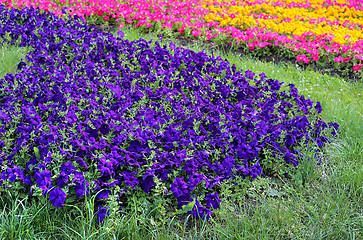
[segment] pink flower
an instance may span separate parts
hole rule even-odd
[[[361,65],[359,64],[355,65],[354,65],[352,69],[356,72],[359,72],[357,71],[361,70]]]
[[[182,29],[178,29],[178,32],[182,34],[184,33],[185,29],[185,27],[180,28]]]
[[[102,16],[103,14],[103,10],[102,12],[101,10],[97,12],[97,14],[98,16]]]
[[[254,50],[255,48],[255,44],[253,42],[249,42],[248,45],[248,47],[251,49],[249,50]]]
[[[118,27],[118,29],[120,29],[124,28],[124,24],[122,23],[120,23]]]
[[[298,62],[302,61],[307,64],[307,63],[311,60],[307,58],[306,55],[302,54],[297,56],[296,57],[296,58]]]
[[[273,45],[271,43],[267,42],[259,42],[258,41],[257,46],[262,48],[267,46],[270,45],[268,46]]]
[[[313,62],[314,61],[318,61],[319,59],[319,54],[313,54],[312,57]]]
[[[302,54],[297,56],[296,57],[296,58],[298,62],[303,61],[303,57],[306,56]]]
[[[351,49],[351,46],[347,45],[343,45],[341,48],[342,51],[345,52],[346,52]]]
[[[338,63],[342,62],[343,60],[344,59],[340,56],[338,57],[336,57],[334,61]]]
[[[213,35],[210,35],[208,32],[207,37],[208,41],[209,40],[218,36],[218,34],[217,33]]]
[[[201,35],[202,31],[200,30],[194,30],[193,29],[192,34],[194,37],[199,37],[197,36]]]
[[[161,26],[162,28],[166,28],[166,27],[170,29],[172,29],[172,23],[170,22],[168,22],[166,23]]]
[[[109,21],[109,16],[107,14],[104,18],[104,21]]]
[[[346,57],[348,58],[344,58],[343,61],[344,63],[347,62],[353,58],[349,57]]]

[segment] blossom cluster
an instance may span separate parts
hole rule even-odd
[[[301,152],[295,147],[312,141],[320,148],[328,139],[327,130],[334,135],[339,126],[335,123],[326,123],[317,117],[322,110],[319,102],[315,103],[298,94],[298,90],[291,84],[285,87],[281,82],[268,78],[264,73],[257,76],[252,72],[239,70],[221,58],[167,44],[156,42],[154,46],[142,39],[131,42],[124,39],[121,31],[116,36],[98,31],[77,18],[66,20],[51,13],[40,13],[32,8],[10,9],[0,6],[0,39],[9,43],[29,47],[33,49],[18,66],[19,72],[15,74],[9,73],[0,82],[0,183],[2,190],[17,188],[30,195],[48,196],[53,206],[62,207],[70,197],[82,200],[88,194],[96,194],[98,217],[100,223],[109,212],[109,203],[111,196],[140,191],[151,195],[157,184],[162,183],[166,190],[165,197],[171,198],[179,208],[194,202],[191,212],[196,218],[208,218],[219,206],[221,201],[217,195],[221,182],[239,176],[253,179],[259,176],[274,174],[264,163],[267,148],[273,159],[280,159],[293,168],[301,162]]]
[[[200,39],[207,40],[234,42],[247,51],[264,55],[271,53],[291,58],[296,58],[298,62],[313,63],[319,66],[326,66],[333,67],[345,73],[362,73],[363,43],[362,27],[363,29],[363,0],[295,0],[272,1],[264,0],[253,1],[193,0],[188,1],[176,0],[155,0],[149,1],[141,0],[101,0],[0,0],[5,6],[19,8],[32,6],[44,11],[52,12],[58,16],[75,15],[87,19],[96,17],[103,21],[118,25],[121,30],[126,25],[167,32],[168,34],[183,35]],[[346,61],[339,61],[340,57]]]
[[[263,1],[251,3],[241,1],[234,4],[227,5],[222,3],[215,6],[212,0],[210,4],[203,6],[213,11],[204,17],[208,22],[213,21],[219,21],[222,26],[234,26],[246,30],[257,25],[260,29],[265,27],[273,32],[293,36],[302,36],[305,32],[310,32],[317,36],[326,34],[332,37],[332,41],[344,45],[349,39],[352,44],[363,38],[362,27],[363,29],[363,11],[360,11],[354,7],[358,8],[357,1],[353,3],[339,4],[335,2],[313,1],[308,2],[304,0],[291,2],[287,1],[272,2],[268,3]]]
[[[228,32],[234,36],[239,42],[246,42],[250,50],[254,50],[264,48],[271,48],[274,46],[290,49],[295,55],[298,62],[302,61],[306,64],[310,62],[319,62],[323,64],[329,63],[335,65],[336,59],[342,57],[346,59],[345,65],[355,72],[359,71],[363,65],[362,57],[363,59],[363,8],[362,1],[331,1],[315,0],[307,1],[303,0],[291,1],[256,1],[252,2],[246,1],[227,1],[217,2],[210,0],[206,0],[203,7],[211,11],[203,18],[208,22],[218,22],[221,27],[229,28]],[[337,67],[344,67],[339,65]]]

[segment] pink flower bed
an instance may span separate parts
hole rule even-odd
[[[334,36],[328,35],[315,35],[309,31],[300,36],[295,35],[289,36],[269,31],[265,28],[253,28],[242,30],[232,26],[222,26],[218,21],[207,22],[202,18],[212,12],[202,7],[205,2],[196,0],[183,1],[179,0],[128,0],[124,1],[110,0],[23,0],[0,0],[0,4],[4,4],[9,8],[13,7],[20,8],[27,6],[37,7],[44,11],[49,11],[59,16],[63,16],[62,8],[67,7],[67,12],[71,15],[76,15],[87,20],[91,18],[96,18],[100,21],[117,23],[120,30],[127,25],[164,32],[168,31],[173,34],[186,36],[204,40],[213,40],[221,42],[234,42],[247,51],[255,52],[261,55],[275,54],[295,59],[302,64],[315,63],[320,66],[330,65],[341,71],[363,73],[363,40],[361,39],[352,44],[343,45],[333,41]],[[350,0],[348,4],[338,4],[334,1],[328,0],[323,2],[324,6],[345,6],[362,12],[363,0]],[[293,3],[287,4],[283,1],[273,3],[275,7],[310,7],[311,3]],[[311,24],[326,21],[328,25],[333,26],[341,23],[323,18],[317,19],[307,19]],[[267,1],[262,0],[253,2],[241,2],[240,5],[267,4],[272,4]],[[276,17],[260,13],[253,15],[256,20]],[[214,6],[231,6],[237,3],[233,2],[214,2]],[[350,29],[358,26],[353,23],[344,22],[345,25],[349,24]],[[232,13],[231,18],[236,17]],[[283,20],[288,22],[289,18]]]

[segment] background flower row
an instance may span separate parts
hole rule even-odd
[[[200,1],[182,1],[178,0],[166,1],[161,0],[145,1],[124,1],[108,0],[104,1],[66,0],[0,0],[9,7],[16,7],[33,6],[45,11],[50,11],[61,17],[66,13],[84,17],[90,22],[117,24],[121,30],[126,25],[132,25],[148,31],[156,31],[168,35],[184,35],[194,38],[219,42],[235,43],[246,52],[250,52],[262,56],[274,54],[296,60],[302,64],[312,63],[321,67],[332,67],[341,71],[346,75],[357,72],[362,73],[363,59],[362,20],[363,12],[362,1],[344,0],[315,0],[307,1],[303,0],[291,1],[214,1],[210,0]]]

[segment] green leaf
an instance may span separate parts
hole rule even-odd
[[[19,196],[19,198],[23,199],[27,197],[28,195],[24,193],[20,193]]]
[[[195,204],[194,200],[193,202],[188,203],[187,205],[183,205],[182,208],[183,213],[186,213],[192,210]]]
[[[76,199],[73,197],[67,197],[65,202],[67,203],[71,203],[75,202]]]
[[[38,159],[39,161],[40,159],[39,149],[36,147],[34,147],[34,151],[36,155],[36,156]]]
[[[33,192],[32,196],[42,196],[43,192],[44,191],[40,188],[36,186],[32,186],[33,190]]]

